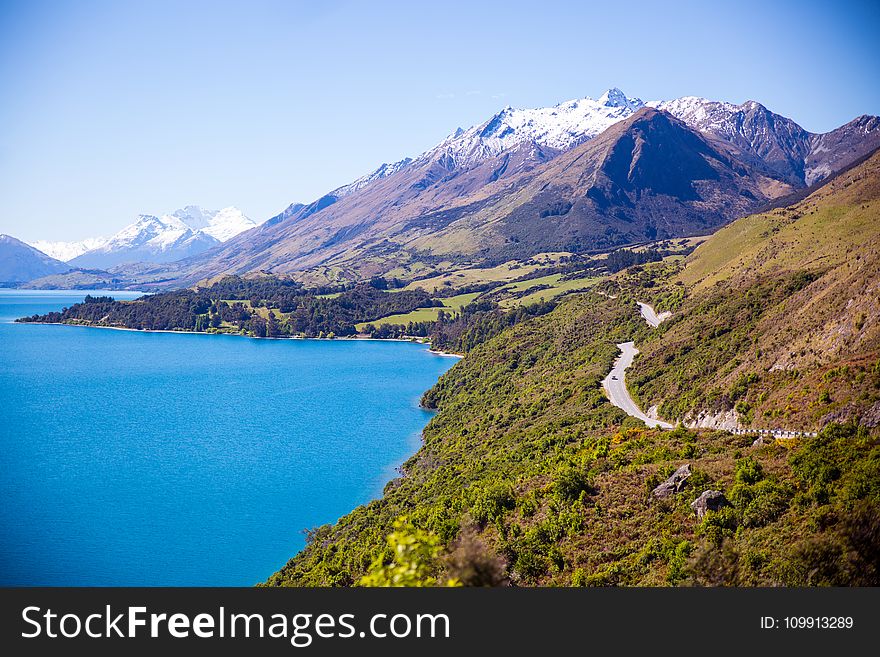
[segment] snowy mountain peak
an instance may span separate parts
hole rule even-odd
[[[626,118],[644,105],[640,99],[628,97],[616,87],[607,91],[597,100],[588,97],[564,102],[552,107],[532,109],[517,109],[507,106],[501,110],[484,123],[463,131],[458,129],[437,146],[418,158],[438,158],[455,166],[467,166],[487,157],[491,157],[526,142],[530,142],[558,150],[568,149],[599,134],[615,122]]]
[[[614,87],[607,90],[600,97],[597,102],[608,107],[625,107],[634,110],[639,108],[645,104],[638,98],[629,98],[619,89]]]
[[[159,216],[148,214],[139,214],[133,222],[120,230],[108,239],[94,238],[77,242],[35,242],[34,246],[46,253],[77,266],[90,267],[108,267],[127,262],[143,261],[164,262],[194,255],[259,225],[235,207],[229,207],[218,210],[205,210],[198,206],[190,205],[171,213]]]
[[[51,257],[63,262],[67,262],[89,251],[100,247],[106,242],[106,238],[102,237],[96,237],[74,242],[54,241],[49,241],[41,240],[27,243],[28,244]]]
[[[179,219],[191,229],[209,235],[222,242],[227,240],[244,231],[255,227],[259,224],[246,216],[238,208],[231,206],[215,211],[207,211],[198,206],[187,206],[171,215]]]

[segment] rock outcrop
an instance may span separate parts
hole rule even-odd
[[[708,511],[716,511],[729,503],[721,491],[713,490],[706,490],[691,503],[691,507],[695,512],[698,519],[702,519]]]
[[[686,463],[680,467],[665,481],[653,489],[652,494],[660,500],[682,490],[687,479],[691,476],[690,465]]]

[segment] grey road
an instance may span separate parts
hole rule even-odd
[[[635,355],[639,353],[632,342],[616,344],[621,352],[611,371],[602,383],[604,389],[611,403],[621,409],[629,415],[641,420],[648,426],[652,428],[658,427],[670,430],[674,426],[663,421],[650,418],[641,411],[629,394],[625,384],[625,371],[633,362]]]
[[[657,328],[662,322],[671,317],[672,313],[669,311],[665,311],[658,314],[651,305],[641,302],[637,302],[640,310],[641,315],[652,328]]]

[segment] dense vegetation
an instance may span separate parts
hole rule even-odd
[[[444,549],[431,557],[426,577],[472,585],[490,584],[547,585],[783,584],[878,583],[876,564],[880,543],[880,446],[864,427],[829,425],[816,440],[751,448],[752,439],[715,431],[649,431],[607,403],[598,384],[617,352],[613,344],[643,330],[633,303],[585,294],[562,302],[554,311],[513,326],[473,350],[426,394],[424,404],[441,410],[424,431],[424,448],[402,468],[406,476],[387,485],[383,498],[355,510],[336,524],[312,530],[308,547],[268,581],[268,585],[353,585],[367,573],[379,578],[396,560],[385,539],[402,517],[421,537],[432,536]],[[682,463],[689,463],[693,473],[682,493],[658,501],[649,492]],[[730,505],[698,521],[689,504],[706,489],[722,490]]]
[[[504,329],[531,317],[539,316],[551,311],[557,304],[549,302],[541,302],[524,306],[518,306],[508,311],[501,310],[496,303],[490,301],[477,302],[462,307],[459,313],[441,311],[436,322],[410,322],[406,324],[383,324],[379,326],[368,325],[365,330],[373,337],[381,339],[409,336],[429,338],[433,348],[454,353],[466,353],[498,334]]]
[[[108,297],[86,297],[85,301],[58,312],[24,318],[18,321],[31,322],[74,323],[153,330],[175,330],[205,332],[233,332],[259,337],[323,336],[328,335],[348,336],[356,333],[355,324],[387,315],[440,304],[422,290],[388,292],[373,284],[361,285],[345,291],[331,294],[322,289],[308,290],[295,281],[266,277],[251,279],[228,276],[208,286],[146,296],[134,301],[116,301]]]

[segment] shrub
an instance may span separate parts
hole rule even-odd
[[[735,470],[735,480],[740,483],[747,484],[753,484],[763,479],[763,468],[752,456],[736,461]]]
[[[359,585],[366,587],[422,587],[439,585],[432,573],[437,568],[437,559],[440,552],[439,539],[435,534],[418,529],[404,518],[398,518],[393,525],[394,530],[387,536],[387,545],[392,555],[391,563],[385,563],[386,551],[375,558],[367,574],[360,579]],[[457,580],[447,580],[445,586],[461,586]]]
[[[752,498],[742,511],[742,525],[749,527],[761,527],[773,521],[785,512],[788,508],[792,493],[790,488],[780,484],[773,480],[765,479],[753,486],[752,493]]]
[[[521,577],[528,578],[534,578],[544,574],[548,570],[548,564],[547,558],[530,548],[524,548],[519,551],[514,565],[514,569]]]
[[[498,483],[479,489],[475,492],[471,509],[471,515],[475,522],[484,526],[489,521],[496,522],[503,519],[505,511],[515,507],[515,499],[512,489],[509,484]]]
[[[698,527],[697,533],[705,538],[710,544],[720,547],[724,540],[733,536],[737,526],[737,519],[734,509],[730,507],[725,507],[715,511],[710,511],[705,515],[703,520]]]
[[[580,498],[582,493],[591,494],[595,492],[594,486],[586,474],[578,469],[568,467],[560,470],[556,474],[553,481],[553,491],[556,497],[562,501],[567,502],[573,502]]]

